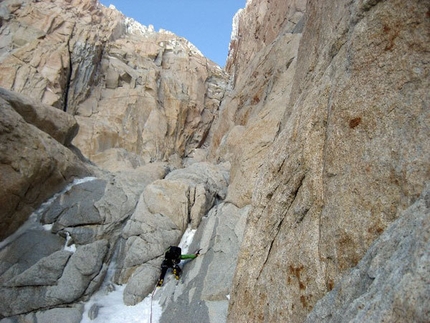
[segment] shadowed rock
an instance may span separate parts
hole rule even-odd
[[[359,264],[342,277],[333,290],[318,302],[306,320],[307,323],[318,322],[425,322],[429,318],[430,298],[430,280],[428,275],[430,268],[430,200],[430,187],[428,186],[417,201],[402,213],[400,218],[390,225],[368,250]]]

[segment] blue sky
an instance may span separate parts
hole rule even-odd
[[[244,8],[246,4],[246,0],[99,0],[103,5],[108,6],[112,4],[125,15],[134,19],[143,25],[147,26],[152,24],[157,32],[161,28],[171,31],[177,35],[185,38],[195,45],[204,55],[222,67],[224,67],[227,56],[232,27],[232,20],[234,15],[240,8]]]

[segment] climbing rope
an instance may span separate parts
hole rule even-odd
[[[153,313],[152,309],[153,297],[155,293],[157,288],[157,284],[156,284],[153,291],[151,295],[150,306],[150,323],[152,323],[152,319]]]

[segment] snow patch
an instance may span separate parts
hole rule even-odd
[[[179,244],[179,246],[182,250],[182,253],[185,254],[189,251],[189,247],[191,244],[193,240],[195,234],[197,230],[196,229],[192,229],[189,225],[188,227],[183,235]]]
[[[236,13],[233,18],[232,24],[231,41],[233,40],[237,40],[239,37],[239,30],[238,32],[239,26],[239,21],[241,14],[242,13],[244,9],[239,9]]]
[[[76,251],[76,245],[74,244],[70,244],[70,242],[72,238],[69,233],[70,232],[66,232],[66,240],[64,250],[69,251],[73,253]]]
[[[124,21],[126,28],[128,34],[139,34],[144,35],[151,34],[155,32],[154,27],[152,24],[147,27],[143,25],[131,18],[126,17]]]
[[[114,284],[115,290],[109,293],[101,291],[98,292],[91,297],[90,301],[85,304],[85,308],[81,322],[82,323],[150,323],[148,322],[158,323],[162,313],[162,309],[158,301],[152,300],[152,296],[148,295],[143,301],[133,306],[126,306],[123,302],[123,293],[126,285],[120,286]],[[91,320],[88,314],[93,306],[98,308],[97,317]],[[151,311],[152,313],[152,322],[151,319]]]
[[[45,231],[51,231],[53,226],[53,224],[46,224],[42,226]]]
[[[187,40],[186,39],[186,44],[190,50],[192,54],[197,55],[199,55],[203,57],[204,56],[197,47]]]

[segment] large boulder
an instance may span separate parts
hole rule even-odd
[[[30,100],[3,90],[0,93],[0,200],[2,206],[0,212],[0,241],[12,233],[27,220],[28,216],[45,200],[60,190],[75,178],[87,176],[92,172],[67,148],[61,144],[70,141],[76,125],[64,112],[35,103]],[[35,126],[25,121],[35,122]],[[58,118],[58,127],[54,125]],[[50,135],[42,130],[48,131]],[[51,135],[55,136],[56,140]]]
[[[64,250],[59,250],[41,259],[35,264],[23,272],[9,280],[4,283],[4,286],[11,287],[37,286],[46,285],[55,285],[63,273],[64,268],[71,255],[71,252]]]
[[[56,302],[52,305],[72,303],[85,293],[91,294],[97,289],[89,283],[99,274],[103,264],[104,259],[108,251],[109,245],[107,240],[98,240],[92,243],[82,246],[78,246],[76,252],[71,256],[70,260],[65,267],[62,276],[58,279],[56,287],[48,288],[45,296],[52,302]],[[94,290],[88,291],[87,289],[92,287]]]
[[[104,194],[106,186],[106,181],[98,179],[96,179],[75,185],[69,190],[63,194],[57,197],[47,210],[41,216],[41,222],[44,224],[54,224],[53,231],[57,232],[67,227],[73,227],[94,224],[99,224],[103,223],[102,217],[98,211],[93,205],[100,200]]]
[[[44,254],[48,255],[33,264],[27,262],[26,258],[22,258],[0,276],[0,280],[5,281],[0,288],[0,317],[7,317],[42,309],[48,309],[58,305],[67,304],[77,300],[90,288],[95,288],[89,284],[99,273],[108,250],[108,242],[104,240],[99,240],[93,243],[77,248],[75,253],[59,250],[50,254],[48,250],[37,250],[37,247],[46,249],[46,236],[57,237],[49,232],[36,230],[32,235],[31,241],[26,241],[28,234],[24,234],[22,238],[16,240],[1,251],[9,255],[12,251],[21,254],[31,248],[31,254],[40,257]],[[51,273],[50,277],[41,277],[40,270],[46,270],[46,274]],[[8,264],[6,259],[2,256],[2,267]],[[12,268],[15,274],[12,279],[8,279]],[[24,268],[19,268],[23,261]],[[22,271],[26,266],[28,269]],[[53,244],[48,246],[52,248]]]
[[[69,146],[71,142],[78,132],[78,125],[75,118],[73,116],[51,106],[47,105],[18,93],[10,91],[0,87],[0,97],[7,101],[23,118],[26,122],[35,126],[65,146]]]
[[[114,173],[100,174],[101,178],[90,178],[74,185],[70,189],[56,197],[49,206],[39,212],[42,224],[51,225],[52,233],[69,234],[72,242],[81,245],[91,243],[99,239],[108,239],[113,245],[121,232],[123,224],[131,215],[134,211],[140,195],[147,185],[164,177],[168,171],[165,163],[156,163],[146,165],[136,169]]]
[[[42,280],[48,285],[53,285],[51,277],[57,274],[59,269],[58,265],[64,264],[64,259],[69,253],[62,253],[65,242],[64,238],[57,235],[53,235],[44,230],[37,230],[31,229],[20,235],[12,241],[6,241],[7,243],[2,243],[0,253],[0,282],[2,286],[7,286],[11,287],[18,286],[26,286],[23,282],[28,283],[30,279],[35,282]],[[37,268],[50,267],[49,272],[41,273],[46,277],[40,277],[36,278],[37,272]]]
[[[171,203],[175,208],[163,214],[170,216],[172,220],[179,224],[179,228],[183,231],[186,229],[186,225],[190,222],[193,229],[197,228],[203,215],[205,215],[212,207],[216,199],[225,200],[227,193],[227,189],[229,182],[229,174],[230,164],[224,164],[215,165],[205,162],[201,162],[192,164],[186,168],[176,170],[170,173],[166,176],[165,183],[178,193],[182,192],[185,197],[189,200],[185,203],[181,200],[175,203]],[[148,205],[154,202],[149,196],[147,200]],[[155,203],[160,207],[165,203]],[[183,185],[181,190],[175,187]],[[176,210],[183,210],[184,212],[179,211],[179,217]],[[162,194],[168,197],[168,194]],[[169,196],[176,196],[174,194]]]
[[[147,262],[143,265],[139,267],[129,281],[125,289],[124,288],[123,298],[124,304],[131,306],[138,304],[140,302],[148,295],[153,291],[155,283],[159,277],[161,271],[154,269],[160,266],[160,261],[156,260],[152,260]]]

